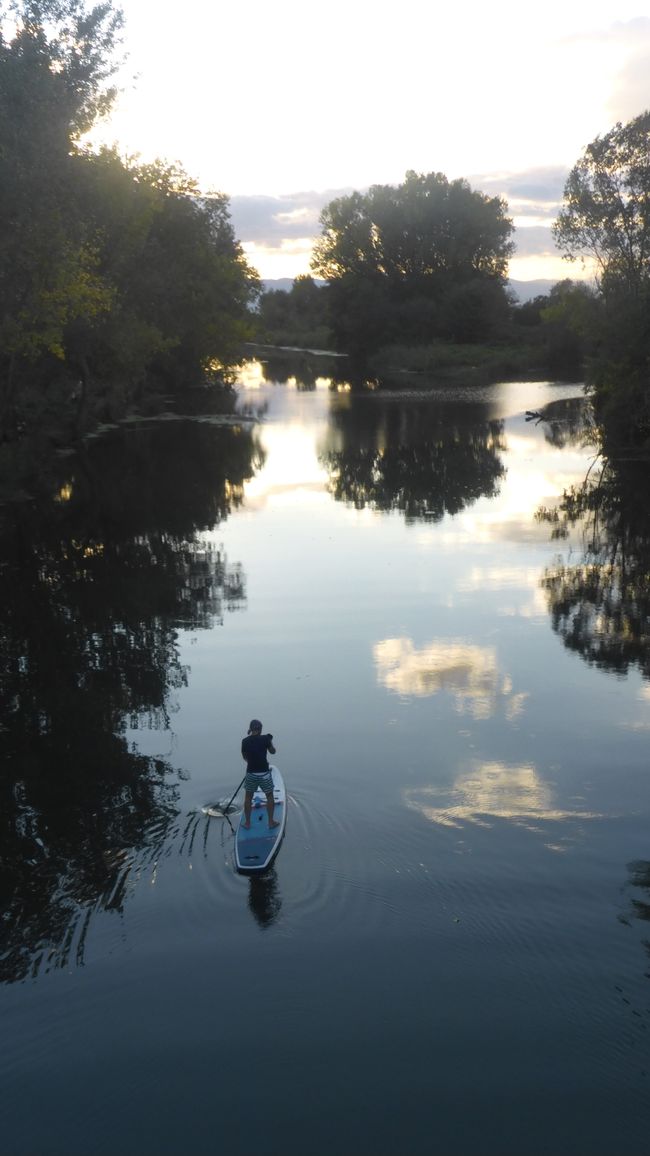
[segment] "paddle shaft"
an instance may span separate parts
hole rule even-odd
[[[244,776],[236,789],[233,794],[231,798],[224,808],[220,808],[222,811],[227,812],[231,804],[239,791],[245,780],[245,776]]]

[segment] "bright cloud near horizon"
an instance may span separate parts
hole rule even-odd
[[[610,0],[549,0],[542,8],[506,1],[497,7],[460,2],[440,10],[419,0],[389,6],[363,0],[333,0],[318,6],[305,0],[250,1],[244,5],[212,5],[203,0],[158,0],[154,9],[147,0],[122,0],[126,21],[124,47],[128,57],[118,81],[122,91],[109,122],[95,135],[128,153],[180,162],[204,189],[217,189],[230,196],[233,225],[250,261],[265,279],[306,274],[321,208],[337,194],[379,183],[399,184],[409,169],[467,178],[474,189],[505,196],[516,225],[517,252],[510,265],[510,276],[522,280],[580,275],[580,267],[563,262],[554,249],[550,232],[568,171],[594,137],[650,108],[650,0],[618,0],[615,9]]]

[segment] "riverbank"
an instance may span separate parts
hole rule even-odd
[[[268,380],[295,380],[301,390],[310,391],[325,377],[336,388],[361,387],[371,382],[374,388],[409,389],[430,386],[480,386],[500,381],[541,380],[551,377],[568,381],[580,380],[580,375],[554,373],[541,356],[539,346],[523,343],[484,345],[457,345],[439,342],[423,346],[390,345],[378,350],[363,362],[329,349],[247,343],[241,347],[241,364],[248,359],[261,361]],[[40,492],[50,492],[59,473],[60,461],[102,430],[125,421],[157,418],[167,412],[186,415],[233,415],[238,409],[239,396],[234,372],[225,380],[211,380],[202,385],[147,394],[137,403],[112,398],[111,408],[87,409],[82,429],[75,423],[74,401],[31,414],[12,438],[0,442],[0,503],[21,500]]]
[[[455,344],[437,341],[422,345],[391,344],[380,348],[361,360],[327,348],[308,348],[271,342],[251,343],[246,347],[251,355],[283,367],[310,358],[317,358],[321,367],[330,358],[329,368],[336,381],[345,376],[353,383],[358,379],[374,379],[396,388],[402,382],[412,388],[414,378],[422,378],[452,385],[479,385],[523,379],[540,380],[551,377],[570,382],[584,380],[584,367],[579,359],[558,356],[557,352],[541,341],[515,340],[489,344]]]
[[[52,492],[60,473],[61,462],[76,452],[92,439],[121,425],[170,417],[192,417],[197,416],[232,419],[237,407],[237,393],[230,383],[211,382],[172,393],[168,392],[146,395],[139,403],[87,415],[83,428],[79,429],[74,422],[72,410],[62,409],[58,415],[48,412],[47,420],[23,422],[13,437],[0,441],[0,505],[25,500]]]

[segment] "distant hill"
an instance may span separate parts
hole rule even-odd
[[[508,284],[511,290],[516,294],[518,301],[522,304],[540,295],[547,295],[557,282],[549,279],[538,279],[528,281],[510,280]],[[264,291],[279,290],[289,292],[293,285],[293,278],[266,279],[262,282]],[[326,284],[323,280],[315,278],[316,285]]]
[[[262,280],[263,290],[266,292],[274,290],[279,290],[288,292],[292,289],[294,278],[279,278],[279,279]],[[314,278],[316,285],[321,286],[325,284],[324,280],[318,278]]]
[[[262,287],[264,292],[276,291],[277,290],[288,292],[290,291],[293,285],[293,278],[281,278],[277,279],[262,280]]]
[[[545,279],[541,279],[525,281],[511,280],[508,283],[509,288],[515,293],[520,304],[522,304],[538,296],[544,295],[548,295],[550,291],[557,282],[557,280]]]

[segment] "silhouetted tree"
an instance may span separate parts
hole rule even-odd
[[[0,124],[0,441],[13,438],[21,430],[58,424],[69,435],[97,417],[119,413],[147,389],[193,384],[215,366],[231,364],[250,329],[249,306],[257,291],[257,282],[232,231],[226,198],[221,194],[201,195],[197,185],[177,165],[125,163],[110,149],[93,156],[80,145],[80,137],[109,106],[115,93],[108,83],[115,69],[122,15],[108,1],[90,8],[81,0],[20,0],[0,7]]]
[[[597,321],[598,359],[593,371],[596,405],[610,442],[627,444],[650,441],[650,381],[648,375],[650,334],[650,112],[645,112],[625,125],[618,123],[610,132],[593,140],[572,170],[565,188],[564,205],[554,226],[555,241],[571,261],[587,257],[594,263],[604,307]]]
[[[296,278],[289,292],[282,290],[269,290],[261,295],[258,307],[258,332],[261,340],[280,345],[313,346],[328,348],[331,340],[328,324],[327,289],[317,285],[313,278],[305,275]]]
[[[465,180],[450,181],[441,173],[420,174],[410,171],[401,186],[374,186],[365,194],[358,192],[333,200],[321,213],[322,234],[315,247],[312,269],[330,283],[330,308],[333,327],[340,344],[352,351],[366,351],[382,341],[430,338],[441,335],[454,338],[464,316],[463,339],[476,340],[483,337],[489,324],[494,325],[498,297],[505,303],[505,277],[508,258],[514,248],[510,238],[513,228],[502,199],[492,198],[471,189]]]

